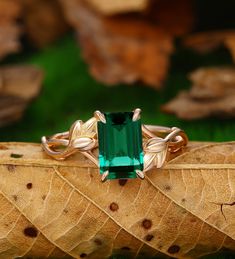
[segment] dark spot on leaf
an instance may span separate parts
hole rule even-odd
[[[153,235],[149,234],[147,235],[146,235],[145,239],[146,241],[150,241],[155,237]]]
[[[15,165],[10,164],[6,166],[8,167],[7,168],[9,172],[14,172],[16,167]]]
[[[46,199],[46,195],[43,195],[42,198],[44,201]]]
[[[4,145],[0,144],[0,150],[8,150],[8,147]]]
[[[26,227],[24,230],[25,237],[26,236],[33,238],[37,237],[38,234],[38,230],[34,227]]]
[[[84,258],[88,255],[86,253],[82,253],[81,255],[80,253],[80,258]]]
[[[148,219],[144,219],[142,222],[142,224],[143,228],[148,229],[150,229],[152,226],[152,221]]]
[[[120,186],[124,186],[127,182],[129,180],[125,179],[119,179],[119,184]]]
[[[13,195],[13,198],[16,202],[18,198],[17,195]]]
[[[196,217],[192,218],[190,221],[191,223],[195,223],[197,221]]]
[[[168,248],[168,253],[173,254],[178,253],[180,251],[180,247],[177,245],[173,245]]]
[[[94,241],[95,244],[99,246],[103,245],[102,244],[102,241],[100,239],[96,238]]]
[[[125,246],[120,249],[125,250],[129,250],[127,251],[131,250],[130,247]]]
[[[166,191],[170,191],[172,189],[170,185],[165,185],[164,188]]]
[[[186,201],[185,197],[184,199],[183,197],[181,201],[184,203]]]
[[[33,185],[32,183],[27,183],[26,187],[28,188],[26,189],[31,189]]]
[[[112,202],[109,207],[110,207],[110,210],[113,211],[117,211],[119,208],[118,204],[114,202]]]
[[[64,209],[63,211],[65,214],[68,213],[68,209]]]
[[[15,158],[19,158],[24,157],[22,156],[24,155],[20,154],[11,153],[10,157]]]

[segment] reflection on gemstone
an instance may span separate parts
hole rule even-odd
[[[136,178],[136,170],[143,170],[143,154],[142,139],[141,122],[139,118],[136,122],[132,120],[133,112],[119,112],[117,113],[104,113],[106,123],[99,121],[98,124],[99,157],[100,169],[100,173],[102,174],[108,170],[109,172],[108,179],[132,178]]]

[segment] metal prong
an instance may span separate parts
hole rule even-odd
[[[109,174],[109,171],[108,170],[106,171],[102,174],[101,181],[104,182],[106,181]]]
[[[42,136],[41,140],[42,144],[46,144],[47,142],[47,140],[45,136]]]
[[[141,109],[137,108],[134,110],[134,113],[132,119],[134,121],[138,121],[136,120],[140,119]]]
[[[106,120],[104,114],[99,111],[95,111],[94,113],[94,117],[100,121],[104,123],[106,123]]]
[[[137,176],[141,179],[144,179],[145,177],[145,176],[144,172],[140,170],[136,170],[136,172]]]

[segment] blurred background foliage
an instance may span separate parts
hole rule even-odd
[[[0,141],[26,141],[39,142],[42,135],[67,130],[75,119],[79,119],[85,120],[92,116],[94,110],[100,109],[102,111],[125,110],[131,110],[137,107],[142,109],[142,119],[144,123],[170,126],[174,125],[185,129],[191,140],[212,141],[229,141],[235,139],[235,121],[232,119],[223,119],[211,118],[202,120],[190,121],[185,121],[177,119],[174,115],[168,115],[161,112],[160,107],[161,105],[175,96],[180,89],[185,88],[189,88],[190,84],[187,78],[187,73],[200,66],[221,65],[231,65],[232,61],[228,51],[222,48],[213,53],[205,55],[201,55],[197,54],[192,51],[184,50],[178,46],[171,58],[171,67],[164,87],[158,91],[145,87],[140,83],[130,86],[123,84],[112,87],[108,87],[96,81],[90,76],[87,66],[82,58],[73,33],[69,32],[68,34],[58,41],[43,49],[37,50],[24,44],[24,51],[19,54],[12,55],[1,62],[3,64],[21,63],[34,64],[43,68],[45,74],[45,78],[42,91],[40,95],[28,108],[22,120],[11,126],[5,127],[0,129]],[[223,5],[224,9],[221,12],[221,2],[209,0],[205,1],[195,1],[195,9],[198,14],[196,30],[204,30],[218,28],[229,28],[235,26],[234,16],[233,12],[234,8],[234,1],[226,1],[227,5]]]
[[[168,115],[161,112],[160,106],[178,93],[179,89],[189,88],[190,84],[187,78],[187,74],[194,69],[202,66],[221,65],[231,65],[232,61],[231,57],[227,50],[221,48],[211,54],[201,55],[197,54],[192,51],[186,50],[176,44],[176,50],[171,58],[171,67],[166,80],[162,89],[158,91],[147,87],[140,83],[130,86],[123,84],[112,87],[108,87],[96,81],[90,75],[88,71],[88,67],[83,60],[72,31],[65,36],[51,45],[39,50],[34,49],[23,41],[24,50],[20,54],[16,54],[9,56],[0,63],[3,64],[14,64],[19,63],[34,64],[42,68],[45,74],[45,78],[40,96],[29,106],[22,120],[10,126],[6,127],[0,129],[0,141],[26,141],[39,142],[42,135],[49,135],[55,132],[67,130],[74,121],[79,118],[85,120],[92,116],[94,110],[100,109],[102,111],[125,110],[131,110],[137,107],[142,109],[142,119],[144,123],[171,126],[177,126],[183,128],[189,136],[190,140],[211,141],[229,141],[235,139],[235,121],[232,119],[220,119],[214,118],[192,121],[185,121],[178,119],[173,115]],[[206,0],[195,1],[195,9],[197,13],[196,30],[202,31],[203,30],[219,28],[231,28],[235,26],[234,15],[234,1],[227,1],[223,6],[224,10],[221,10],[221,1]]]
[[[193,52],[178,47],[172,57],[172,64],[164,87],[159,91],[146,87],[140,83],[130,86],[122,84],[112,87],[108,87],[96,81],[90,76],[87,66],[82,59],[80,51],[71,32],[62,39],[48,47],[41,50],[26,50],[20,54],[12,56],[6,59],[3,63],[22,63],[33,64],[42,67],[45,73],[45,77],[41,94],[28,108],[22,120],[11,126],[5,127],[0,129],[0,141],[26,141],[39,142],[42,135],[52,134],[56,132],[67,130],[75,119],[80,119],[85,120],[92,116],[93,112],[98,109],[102,111],[107,111],[122,110],[127,111],[139,107],[142,109],[142,119],[144,123],[171,126],[177,126],[185,129],[191,140],[212,141],[227,141],[235,139],[235,121],[231,119],[227,119],[221,120],[214,118],[192,121],[185,121],[177,119],[174,115],[168,115],[161,112],[160,107],[161,105],[175,96],[179,89],[185,88],[189,88],[190,83],[187,79],[187,73],[200,66],[221,65],[226,65],[233,64],[229,52],[222,48],[213,53],[205,55],[199,55]]]

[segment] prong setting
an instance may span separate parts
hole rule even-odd
[[[139,178],[143,180],[145,177],[145,176],[144,172],[140,170],[136,170],[136,173]]]
[[[137,108],[134,110],[134,112],[133,116],[132,121],[138,121],[136,120],[140,119],[141,109]]]
[[[103,113],[97,110],[97,111],[94,112],[94,116],[97,120],[103,122],[101,123],[106,123],[106,121],[105,117]]]
[[[100,169],[101,181],[104,182],[109,179],[123,179],[136,178],[145,179],[145,172],[153,168],[161,168],[167,159],[168,152],[173,154],[188,144],[188,139],[186,134],[180,129],[176,127],[169,128],[169,127],[146,125],[141,124],[141,109],[137,108],[133,112],[126,112],[104,113],[98,111],[94,111],[94,117],[85,122],[78,120],[71,126],[69,131],[55,134],[49,137],[42,137],[42,147],[47,154],[57,160],[63,160],[76,152],[80,152],[96,165]],[[124,161],[120,157],[119,150],[129,158],[128,162]],[[99,157],[97,157],[97,153],[92,151],[99,146]]]
[[[106,181],[109,174],[109,171],[108,170],[106,171],[102,174],[101,181],[104,182]]]

